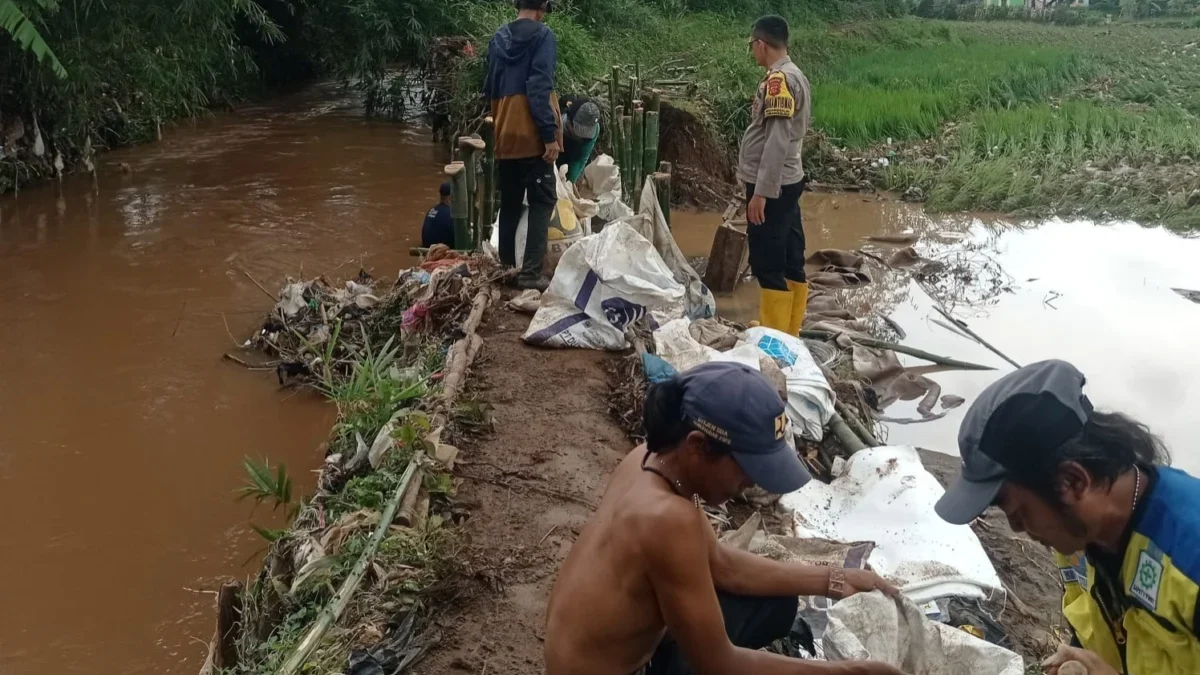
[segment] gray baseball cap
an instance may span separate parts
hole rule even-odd
[[[1009,478],[1044,469],[1044,456],[1079,434],[1091,416],[1094,407],[1083,393],[1086,377],[1072,365],[1062,360],[1049,360],[1025,366],[990,385],[970,407],[960,427],[958,443],[962,462],[961,474],[935,506],[937,514],[952,524],[967,524],[981,515],[995,500],[1004,482]]]
[[[571,115],[570,133],[576,138],[589,140],[597,136],[600,116],[600,108],[595,102],[585,101],[579,105],[578,109]]]

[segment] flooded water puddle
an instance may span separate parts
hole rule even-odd
[[[104,155],[98,177],[79,176],[0,199],[0,329],[0,511],[7,515],[1,547],[0,671],[7,675],[121,673],[154,675],[197,672],[212,629],[212,590],[218,578],[249,575],[258,568],[247,562],[264,546],[248,522],[271,525],[271,513],[235,501],[245,455],[287,464],[300,492],[310,492],[334,410],[313,396],[280,390],[272,373],[249,373],[220,359],[272,303],[247,275],[273,290],[292,274],[354,275],[360,265],[388,277],[406,263],[424,213],[435,200],[444,158],[423,132],[369,122],[335,91],[319,90],[267,107],[250,109],[171,131],[161,143]]]
[[[1194,411],[1200,408],[1200,306],[1173,289],[1200,289],[1200,241],[1130,223],[1105,225],[1074,221],[1016,223],[993,217],[929,214],[912,205],[865,196],[805,194],[804,213],[809,252],[822,248],[895,250],[863,241],[864,236],[913,232],[922,235],[916,249],[926,257],[955,261],[963,260],[983,278],[966,281],[945,293],[957,319],[1021,365],[1055,357],[1071,361],[1088,376],[1088,393],[1098,408],[1126,412],[1146,423],[1168,443],[1178,467],[1200,472],[1200,437],[1195,430]],[[1013,367],[984,347],[939,325],[934,302],[907,272],[892,271],[861,290],[843,291],[847,304],[861,317],[866,309],[885,314],[906,332],[905,344],[937,354],[996,367],[996,371],[938,373],[932,376],[944,393],[965,397],[969,404],[992,380]],[[933,422],[888,426],[887,442],[914,445],[957,454],[957,428],[968,406],[964,406]],[[706,255],[720,217],[712,214],[674,214],[677,237],[688,256]],[[751,280],[717,302],[722,314],[743,321],[757,318],[758,288]],[[917,418],[915,403],[900,402],[887,409],[890,417]],[[902,355],[905,365],[924,362]]]

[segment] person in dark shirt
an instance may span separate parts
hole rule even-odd
[[[564,118],[564,149],[557,161],[559,166],[568,166],[567,181],[575,183],[582,174],[591,156],[599,136],[600,118],[600,107],[589,98],[568,96],[563,98],[561,102]]]
[[[451,182],[444,182],[440,188],[440,202],[427,213],[422,226],[421,237],[421,246],[428,248],[440,243],[452,248],[455,246],[453,224],[450,205],[451,199]]]

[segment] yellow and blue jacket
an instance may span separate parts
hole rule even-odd
[[[543,24],[529,19],[519,19],[501,27],[492,38],[488,50],[488,68],[483,92],[490,101],[495,127],[495,154],[497,159],[518,159],[542,157],[546,144],[556,142],[563,147],[562,122],[558,99],[554,89],[556,62],[556,38],[552,30]]]
[[[1107,566],[1094,564],[1101,556],[1100,552],[1080,553],[1070,556],[1056,554],[1064,587],[1063,612],[1081,646],[1100,656],[1117,671],[1126,675],[1200,675],[1200,603],[1200,480],[1170,467],[1150,468],[1151,489],[1136,508],[1123,555],[1114,558],[1120,574],[1106,572]]]

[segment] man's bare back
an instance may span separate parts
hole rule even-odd
[[[628,455],[613,473],[601,504],[576,541],[556,580],[547,611],[546,662],[548,675],[608,675],[632,673],[646,663],[665,634],[666,627],[644,567],[645,560],[635,533],[645,528],[645,521],[673,506],[688,504],[672,493],[657,476],[641,470],[640,465],[646,451],[642,445]]]

